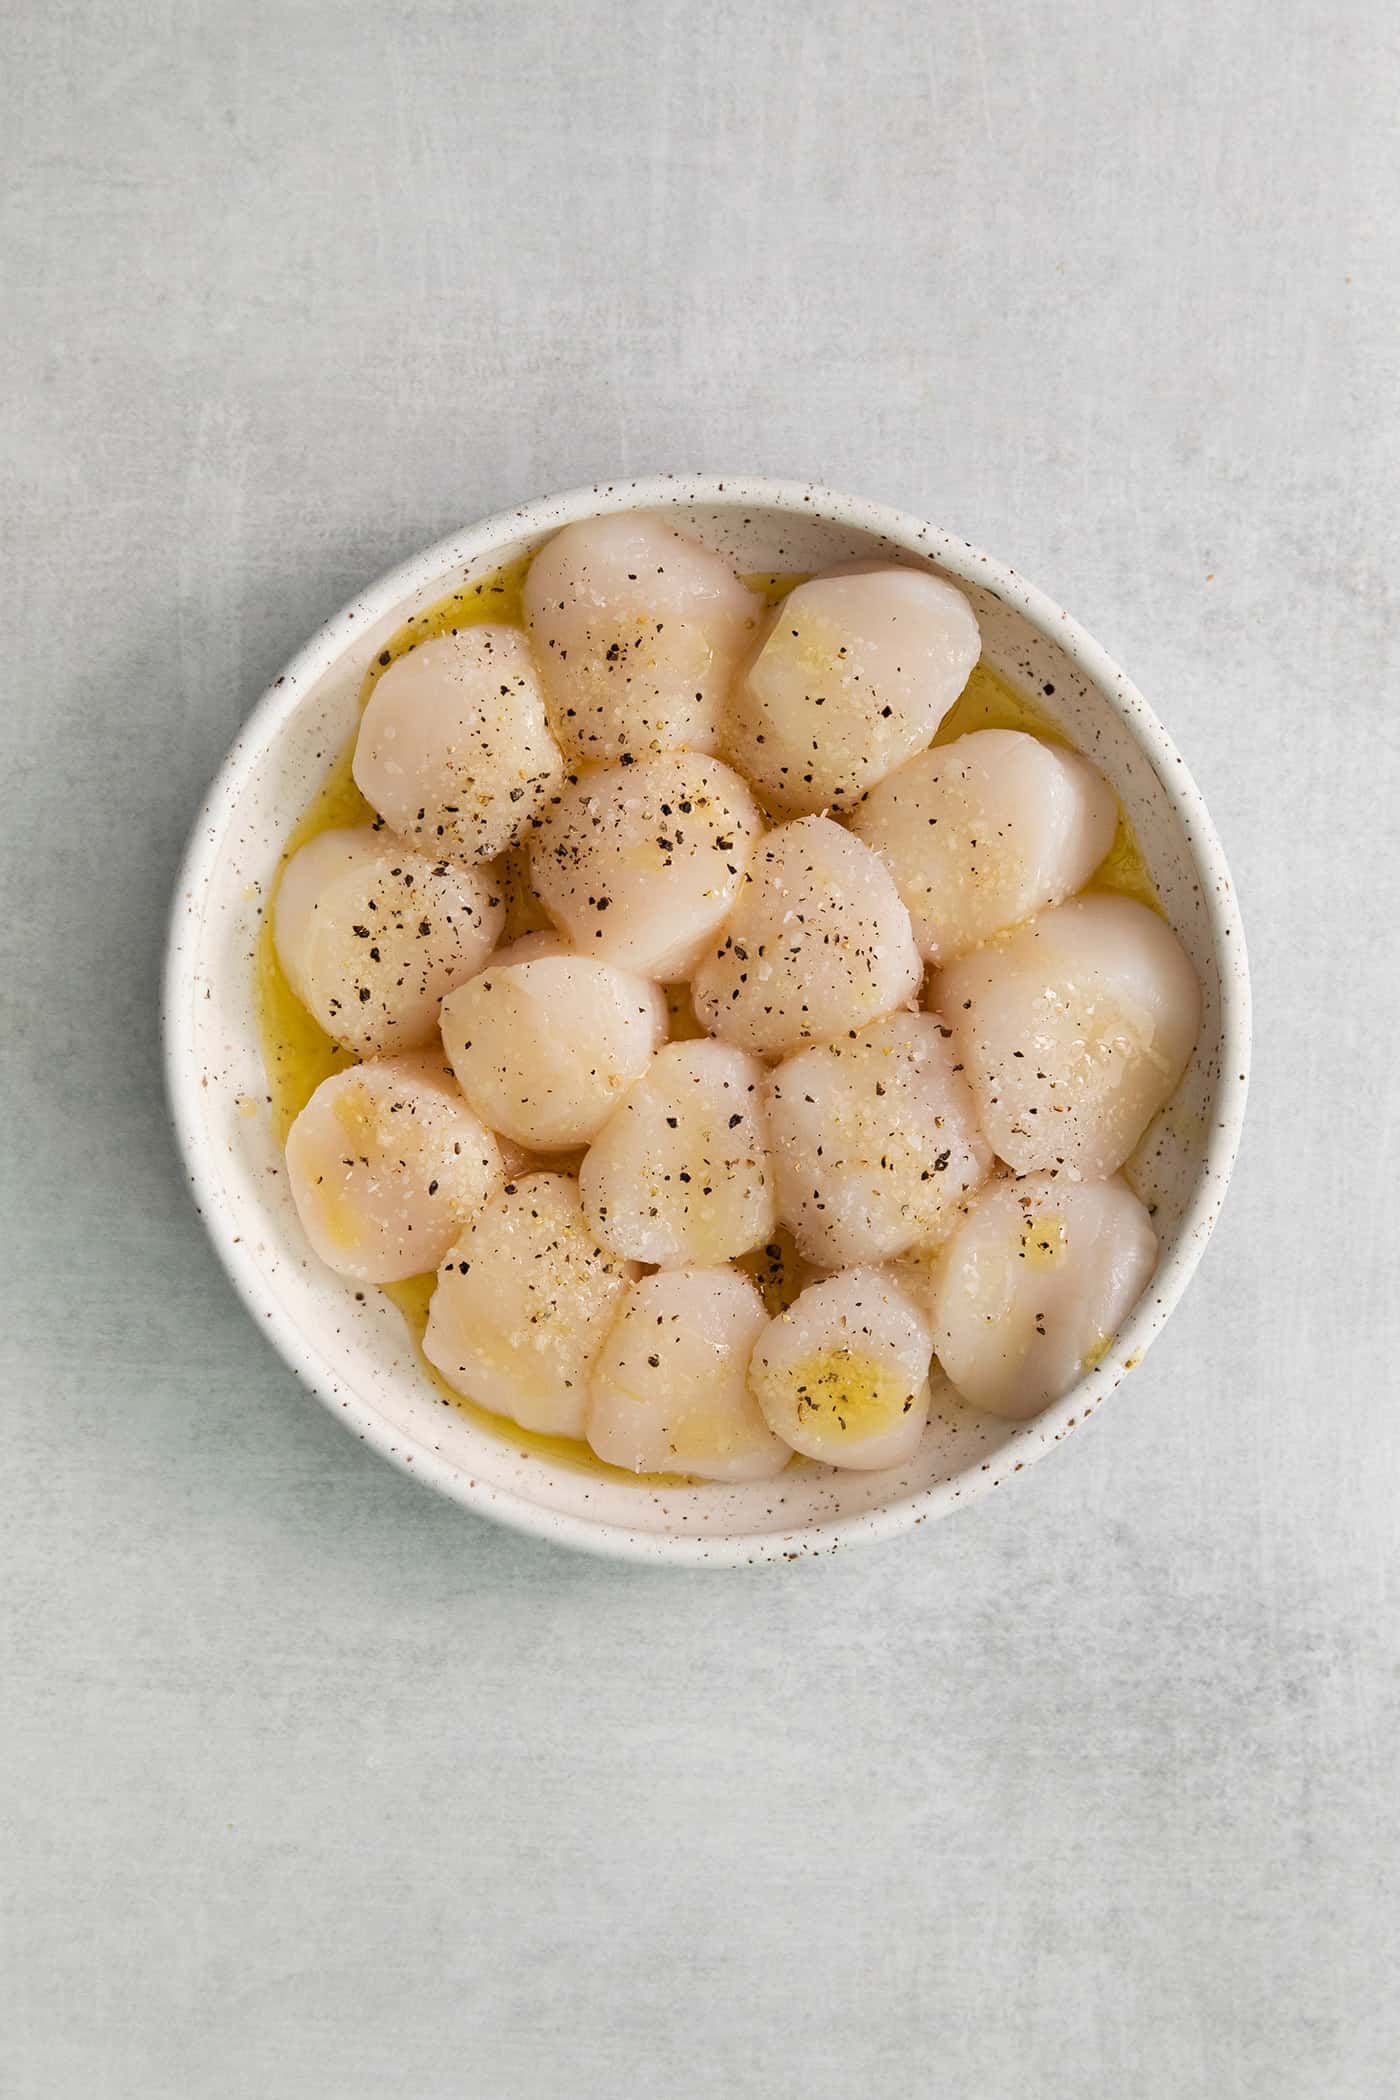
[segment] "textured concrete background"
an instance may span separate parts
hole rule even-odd
[[[0,250],[6,615],[0,741],[6,1096],[0,1871],[0,2088],[9,2096],[147,2100],[928,2095],[954,2100],[1380,2100],[1396,2091],[1398,1934],[1396,1193],[1397,389],[1395,14],[1380,0],[1104,5],[1105,0],[482,6],[415,0],[3,0]],[[183,832],[242,715],[288,654],[354,588],[440,532],[527,494],[664,465],[807,474],[920,511],[999,553],[1079,614],[1155,699],[1212,803],[1248,910],[1258,997],[1257,1083],[1238,1185],[1203,1272],[1165,1339],[1095,1427],[1003,1496],[893,1547],[727,1578],[655,1573],[552,1554],[437,1502],[353,1445],[270,1354],[225,1284],[186,1200],[162,1113],[154,1018],[161,922]]]

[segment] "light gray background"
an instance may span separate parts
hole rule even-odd
[[[3,18],[3,780],[5,1054],[3,1610],[0,2090],[18,2097],[666,2096],[1382,2100],[1397,2083],[1397,1090],[1396,136],[1393,10],[1335,0],[634,5],[4,0]],[[894,1546],[730,1577],[642,1571],[549,1552],[440,1503],[357,1448],[275,1360],[225,1284],[186,1199],[163,1114],[154,1023],[161,923],[184,831],[240,719],[295,645],[358,586],[448,528],[531,493],[669,465],[808,475],[916,510],[998,552],[1079,614],[1153,697],[1204,787],[1233,861],[1252,933],[1260,1042],[1246,1153],[1207,1264],[1163,1342],[1094,1427],[1002,1496]]]

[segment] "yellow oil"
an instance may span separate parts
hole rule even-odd
[[[1032,1214],[1023,1217],[1020,1233],[1020,1258],[1030,1269],[1047,1270],[1055,1268],[1068,1251],[1068,1235],[1064,1219],[1052,1213]]]
[[[689,984],[682,983],[664,987],[668,1017],[668,1037],[671,1042],[702,1039],[706,1033],[695,1014]]]
[[[278,962],[272,937],[273,883],[256,952],[256,1004],[273,1128],[280,1142],[323,1079],[357,1062],[325,1033],[296,998]],[[413,615],[386,641],[365,675],[360,698],[361,711],[385,669],[423,640],[480,624],[524,625],[522,594],[528,556],[489,576],[466,584]],[[406,1320],[424,1373],[442,1398],[506,1444],[553,1465],[617,1479],[638,1478],[603,1463],[582,1442],[528,1431],[458,1396],[421,1353],[435,1274],[430,1273],[380,1287]],[[1023,730],[1051,743],[1069,741],[1030,699],[985,664],[979,664],[934,741],[941,745],[975,728],[1004,727]],[[814,1360],[811,1370],[822,1412],[840,1398],[848,1432],[865,1434],[902,1401],[887,1373],[874,1364],[859,1368]],[[334,765],[287,841],[278,873],[293,853],[326,830],[368,824],[375,814],[352,780],[353,740]],[[1149,872],[1124,815],[1120,812],[1117,836],[1090,888],[1123,892],[1160,910]],[[771,1311],[783,1310],[798,1292],[798,1263],[789,1238],[781,1229],[770,1249],[760,1249],[740,1263],[756,1280]],[[508,938],[549,924],[529,885],[522,857],[515,855],[505,868]],[[770,607],[806,578],[803,572],[761,572],[741,579]],[[701,1033],[684,987],[668,989],[673,1035],[680,1038]],[[673,1476],[642,1476],[644,1483],[668,1484]]]
[[[833,1450],[849,1439],[853,1444],[896,1427],[912,1398],[908,1382],[881,1360],[844,1348],[832,1348],[803,1359],[784,1379],[784,1385],[796,1391],[798,1423],[818,1434]]]
[[[1109,851],[1087,886],[1091,891],[1123,894],[1162,915],[1160,898],[1128,818],[1120,805],[1114,839]]]
[[[754,572],[744,574],[740,579],[747,587],[762,599],[766,607],[771,608],[801,583],[807,580],[809,572]]]

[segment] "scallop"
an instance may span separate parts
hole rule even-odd
[[[852,829],[883,858],[910,913],[916,941],[926,961],[942,965],[967,953],[987,939],[1082,889],[1112,845],[1117,819],[1116,797],[1104,778],[1081,756],[1022,731],[986,728],[914,757],[872,791],[852,815]]]
[[[1067,1392],[1101,1357],[1151,1278],[1158,1242],[1144,1206],[1122,1180],[1071,1184],[1044,1173],[1017,1180],[1000,1180],[977,1195],[934,1266],[932,1297],[935,1348],[944,1370],[965,1401],[979,1409],[1016,1420],[1030,1417]]]
[[[838,1041],[803,1051],[780,1066],[769,1079],[768,1118],[781,1219],[792,1229],[800,1253],[823,1270],[875,1263],[935,1246],[956,1221],[960,1201],[984,1181],[992,1164],[991,1149],[981,1134],[966,1079],[954,1070],[949,1031],[936,1016],[899,1013]]]
[[[823,1463],[864,1470],[894,1467],[913,1458],[929,1416],[932,1340],[927,1318],[907,1292],[884,1269],[858,1266],[807,1287],[788,1310],[772,1320],[757,1341],[750,1364],[750,1387],[770,1428],[796,1450]]]
[[[679,1473],[706,1480],[735,1481],[774,1478],[788,1463],[792,1452],[769,1429],[747,1386],[749,1356],[768,1319],[758,1292],[749,1278],[724,1267],[678,1269],[647,1276],[630,1287],[591,1373],[587,1437],[595,1453],[610,1464],[638,1473]]]
[[[469,1108],[441,1057],[423,1052],[367,1062],[329,1077],[318,1087],[291,1127],[285,1147],[290,1187],[305,1233],[320,1258],[336,1272],[361,1282],[386,1283],[436,1268],[463,1224],[503,1180],[504,1167],[493,1136]]]
[[[954,586],[925,571],[859,565],[800,584],[776,608],[760,647],[735,687],[724,720],[721,749],[772,808],[791,815],[845,808],[929,742],[966,683],[981,650],[979,628],[967,600]]]
[[[756,1060],[731,1046],[700,1040],[669,1044],[660,1051],[593,1142],[580,1170],[580,1192],[591,1229],[620,1255],[664,1267],[710,1266],[743,1254],[772,1237],[776,1211],[761,1104],[763,1070]]]
[[[742,654],[751,646],[764,607],[721,558],[647,513],[623,513],[567,526],[539,551],[528,572],[524,596],[528,628],[547,692],[553,726],[571,760],[604,761],[673,749],[714,750],[721,702]]]
[[[553,937],[537,933],[502,951],[479,975],[447,996],[441,1009],[441,1028],[448,1057],[466,1098],[490,1127],[537,1151],[552,1151],[587,1144],[597,1134],[629,1086],[643,1075],[667,1033],[666,997],[655,983],[595,959],[568,954]]]
[[[686,977],[731,909],[763,827],[746,784],[720,760],[679,752],[589,772],[564,792],[542,821],[530,853],[536,891],[552,917],[578,950],[664,982]]]
[[[998,1156],[1019,1174],[1056,1169],[1072,1179],[1104,1179],[1123,1165],[1149,1123],[1174,1091],[1188,1063],[1200,1023],[1200,990],[1190,962],[1174,932],[1153,910],[1121,895],[1089,895],[1044,912],[1023,927],[939,973],[932,994],[954,1031],[954,1045],[971,1081],[983,1128]]]
[[[589,1368],[602,1344],[627,1284],[640,1272],[599,1244],[583,1218],[576,1184],[565,1176],[538,1172],[508,1185],[479,1212],[445,1256],[430,1306],[423,1351],[449,1384],[473,1402],[536,1432],[578,1438],[585,1434]]]
[[[388,667],[375,685],[362,716],[353,758],[353,777],[367,799],[396,832],[424,849],[468,860],[494,859],[520,838],[532,818],[563,781],[564,763],[546,717],[543,694],[525,636],[508,627],[483,625],[423,641]]]
[[[324,832],[294,854],[285,868],[275,901],[274,936],[279,961],[297,997],[334,1039],[362,1056],[425,1046],[436,1033],[439,1006],[446,993],[478,972],[496,944],[504,914],[491,872],[425,856],[387,831],[368,827]]]
[[[764,1056],[783,1057],[806,1043],[828,1039],[859,1028],[912,1000],[923,975],[907,912],[883,863],[869,848],[829,818],[809,817],[779,826],[763,839],[724,932],[694,974],[692,992],[696,1014],[709,1032]]]

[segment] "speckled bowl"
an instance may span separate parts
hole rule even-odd
[[[355,1434],[420,1479],[486,1515],[562,1543],[640,1559],[722,1564],[785,1558],[902,1532],[1001,1484],[1086,1422],[1159,1333],[1200,1258],[1224,1197],[1242,1125],[1249,1041],[1249,994],[1243,933],[1226,863],[1198,790],[1152,711],[1098,645],[1038,591],[978,550],[914,518],[812,485],[679,475],[578,490],[501,514],[429,548],[366,591],[308,642],[258,704],[229,755],[196,823],[174,901],[165,984],[165,1041],[171,1105],[199,1210],[236,1287],[287,1361]],[[1037,701],[1110,778],[1128,810],[1168,914],[1191,954],[1204,989],[1204,1019],[1196,1055],[1179,1092],[1148,1133],[1135,1159],[1134,1180],[1155,1211],[1162,1251],[1153,1283],[1106,1357],[1060,1402],[1026,1425],[974,1414],[937,1389],[933,1417],[914,1463],[879,1475],[799,1465],[775,1482],[667,1488],[542,1460],[443,1401],[422,1374],[400,1312],[376,1290],[357,1294],[313,1257],[298,1226],[268,1115],[255,1012],[253,958],[264,902],[286,837],[353,731],[361,676],[387,636],[424,605],[524,553],[566,522],[628,507],[658,508],[747,571],[810,571],[844,558],[873,555],[927,563],[965,588],[980,620],[987,660]]]

